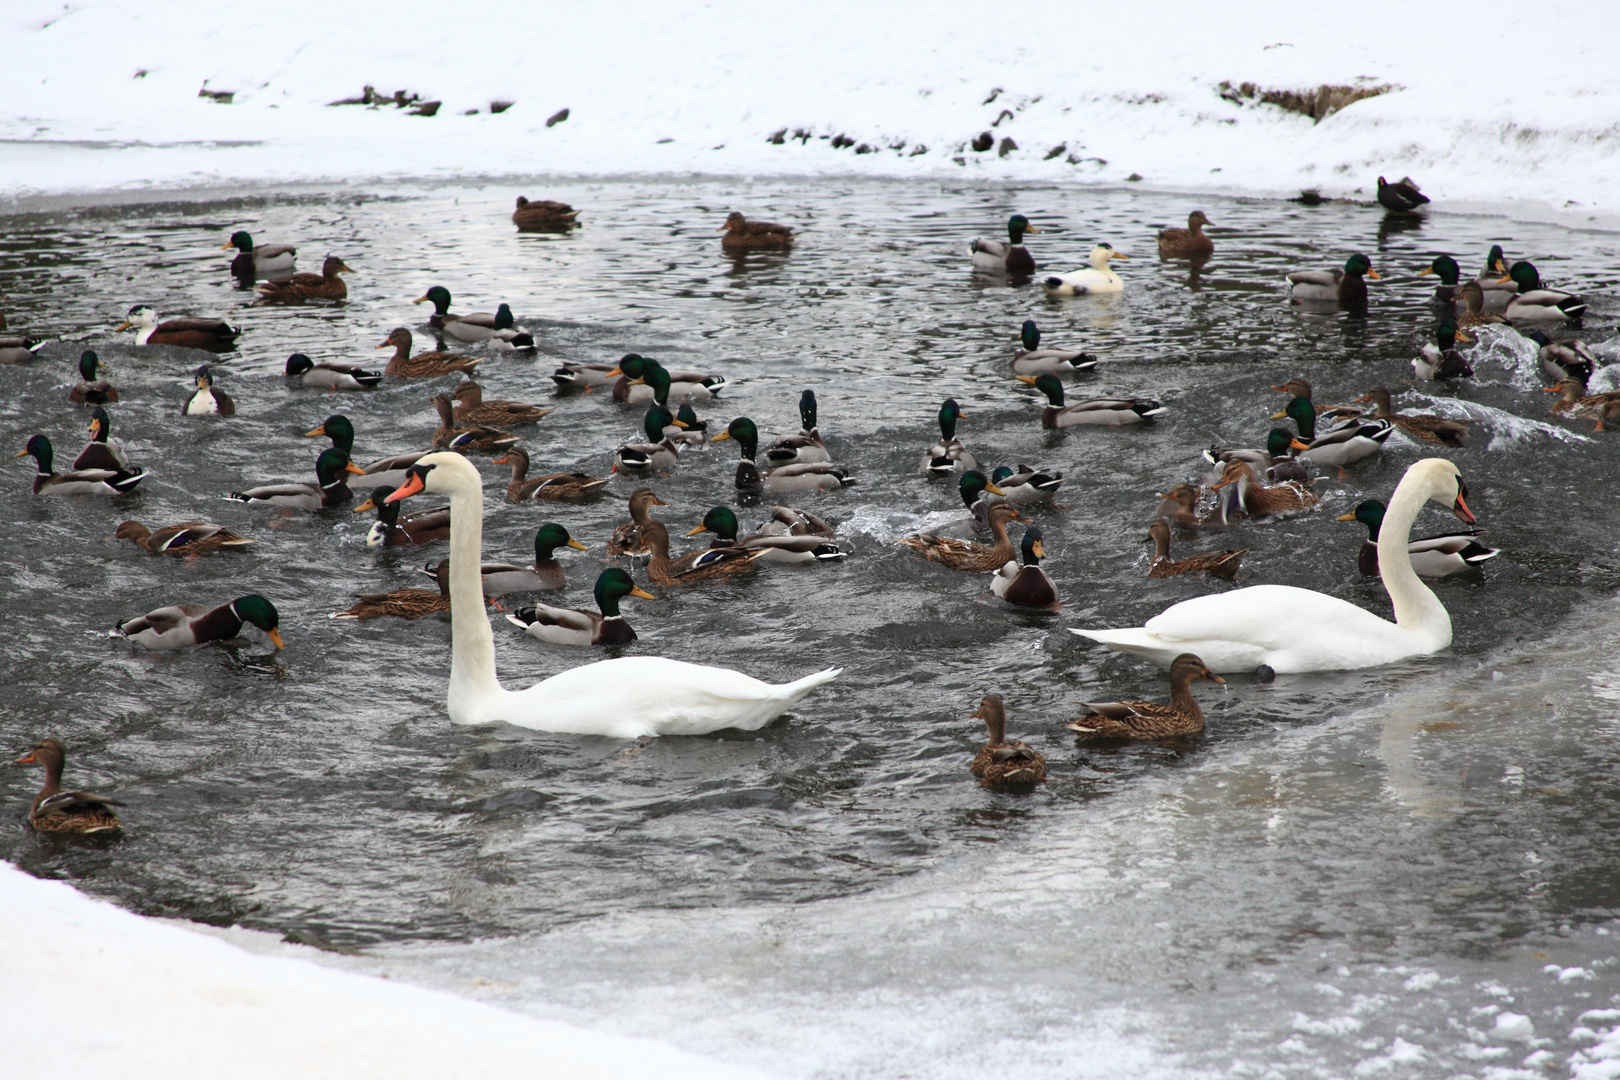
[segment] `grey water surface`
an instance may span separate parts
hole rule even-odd
[[[1435,212],[1421,222],[1386,219],[1378,208],[1075,189],[824,180],[759,183],[672,180],[304,194],[59,209],[0,218],[0,290],[12,329],[54,338],[35,363],[0,368],[0,418],[9,459],[35,431],[51,436],[63,469],[84,442],[87,411],[66,401],[80,349],[95,347],[123,395],[111,423],[152,477],[128,499],[35,499],[25,458],[0,488],[0,568],[9,644],[0,663],[0,733],[16,748],[53,734],[70,746],[68,783],[122,798],[128,830],[114,845],[66,846],[29,835],[20,822],[38,773],[8,770],[0,857],[141,912],[253,929],[366,957],[357,962],[538,1013],[653,1036],[789,1076],[958,1076],[1011,1065],[1030,1075],[1503,1076],[1562,1074],[1582,1014],[1620,993],[1607,933],[1620,898],[1615,829],[1617,437],[1551,417],[1533,347],[1488,330],[1472,352],[1478,377],[1456,389],[1413,383],[1409,362],[1436,322],[1428,259],[1447,251],[1475,274],[1492,242],[1596,298],[1582,334],[1612,360],[1620,247],[1613,235]],[[445,285],[460,312],[508,303],[541,344],[537,359],[482,353],[485,394],[557,406],[525,439],[536,471],[606,471],[643,412],[597,393],[551,399],[558,361],[612,362],[631,350],[731,380],[705,419],[748,414],[768,433],[796,432],[799,391],[814,387],[828,444],[859,485],[790,499],[835,523],[849,559],[627,601],[638,653],[721,665],[780,682],[835,664],[845,673],[763,732],[626,743],[505,728],[453,729],[444,715],[449,623],[328,620],[355,593],[431,585],[417,570],[446,547],[366,550],[370,514],[257,511],[216,498],[253,482],[310,478],[322,440],[299,437],[335,411],[355,422],[359,461],[424,447],[436,421],[427,398],[457,380],[388,381],[375,393],[333,395],[289,386],[279,373],[288,353],[384,363],[375,345],[400,324],[431,348],[421,293]],[[1483,417],[1455,460],[1496,557],[1479,573],[1436,584],[1457,634],[1446,654],[1372,671],[1200,686],[1209,730],[1182,744],[1088,748],[1061,727],[1086,699],[1164,695],[1158,670],[1077,639],[1064,628],[1135,625],[1175,601],[1237,586],[1195,578],[1148,581],[1145,525],[1160,490],[1204,472],[1203,446],[1259,444],[1286,399],[1268,387],[1298,373],[1329,403],[1388,385],[1399,408]],[[983,465],[1036,463],[1069,477],[1053,507],[1034,510],[1064,605],[1056,614],[1006,607],[978,577],[927,564],[891,541],[960,507],[953,486],[917,471],[947,395],[967,414],[958,433]],[[1396,434],[1380,457],[1324,483],[1321,511],[1178,540],[1178,552],[1248,547],[1244,581],[1316,588],[1388,615],[1384,590],[1355,569],[1363,529],[1331,519],[1391,490],[1410,462],[1437,452]],[[1139,429],[1042,431],[1038,396],[1007,369],[1022,319],[1104,360],[1070,392],[1154,396],[1170,411]],[[632,479],[592,506],[504,504],[507,470],[487,458],[485,557],[522,560],[541,521],[559,520],[592,550],[566,553],[567,603],[585,606]],[[1072,270],[1104,238],[1129,253],[1123,296],[1049,301],[1037,285],[971,274],[966,245],[1016,211],[1044,230],[1028,241],[1043,269]],[[252,591],[277,603],[286,651],[249,629],[238,645],[150,655],[106,635],[117,619],[180,600],[218,604]],[[171,315],[223,315],[246,330],[217,373],[240,413],[226,420],[179,416],[199,354],[133,346],[112,328],[136,301]],[[300,247],[300,270],[338,253],[354,270],[346,304],[274,308],[233,287],[219,245],[236,228]],[[1027,797],[986,793],[966,771],[983,726],[967,718],[987,691],[1006,696],[1012,732],[1047,755],[1051,780]],[[1281,275],[1362,251],[1382,274],[1366,318],[1292,308]],[[735,443],[719,443],[652,482],[676,537],[734,494]],[[260,541],[249,550],[174,561],[111,538],[124,517],[156,527],[203,516]],[[495,614],[498,665],[512,687],[599,657],[534,642]],[[801,230],[792,254],[724,257],[715,230],[734,207]],[[1215,220],[1216,257],[1199,271],[1155,258],[1152,234],[1197,206]],[[571,201],[584,225],[568,236],[516,235],[507,217],[516,194]],[[1457,526],[1431,506],[1418,532]]]

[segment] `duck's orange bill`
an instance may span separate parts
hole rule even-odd
[[[1460,519],[1469,524],[1476,524],[1477,520],[1466,504],[1462,495],[1458,494],[1454,504],[1454,514]]]
[[[429,297],[426,294],[412,301],[413,304],[417,304],[428,301]]]
[[[1417,276],[1427,276],[1435,273],[1431,266],[1423,269],[1418,272]]]
[[[631,591],[630,595],[637,597],[655,601],[656,597],[642,589],[638,586],[634,586]]]
[[[567,543],[567,547],[583,551],[589,551],[588,547],[581,542],[571,536]]]
[[[277,649],[284,649],[285,645],[277,627],[267,631],[267,635]]]
[[[1301,450],[1310,450],[1310,445],[1297,438],[1293,438],[1290,443],[1290,448]]]
[[[605,374],[604,378],[613,378],[622,375],[622,369],[618,367],[615,367]]]
[[[323,424],[305,433],[305,437],[313,437],[326,435],[327,433]]]
[[[385,498],[384,502],[390,504],[398,501],[425,490],[425,484],[418,474],[413,473],[408,475],[403,485]]]
[[[497,464],[508,463],[508,459],[506,455],[503,454],[502,456],[491,461],[492,464]]]
[[[731,436],[728,430],[713,436],[710,441],[723,441],[731,439]]]
[[[1032,553],[1038,558],[1046,558],[1044,548],[1041,542],[1037,541],[1032,546]]]
[[[13,456],[16,458],[18,458],[29,455],[29,450],[25,449],[20,451]]]
[[[345,467],[345,471],[357,475],[363,476],[367,475],[364,469],[356,465],[351,461],[346,463]]]
[[[353,508],[355,513],[362,513],[376,508],[375,498],[368,498],[365,502]]]
[[[1381,276],[1376,270],[1370,269],[1366,272],[1367,276],[1375,280],[1381,280]]]
[[[387,341],[383,342],[373,347],[379,349],[385,348],[389,347],[391,343]]]
[[[696,536],[706,531],[706,527],[704,525],[700,524],[685,534],[688,537]]]
[[[1335,517],[1334,520],[1340,522],[1348,522],[1356,520],[1354,512],[1351,512]]]
[[[34,752],[32,750],[13,760],[15,764],[27,764],[38,763]]]

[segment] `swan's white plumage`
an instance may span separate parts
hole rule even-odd
[[[537,730],[628,738],[669,734],[697,735],[730,728],[750,730],[759,729],[801,700],[811,689],[836,677],[842,669],[827,669],[786,684],[768,684],[737,671],[654,657],[628,657],[605,660],[571,669],[521,691],[506,691],[499,683],[495,667],[492,629],[484,606],[481,583],[482,483],[478,469],[459,454],[444,451],[420,458],[419,464],[433,466],[426,479],[426,490],[449,495],[456,529],[452,530],[449,583],[452,600],[452,667],[447,698],[449,717],[457,724],[507,723]]]
[[[1389,501],[1378,543],[1381,576],[1392,600],[1397,622],[1391,623],[1355,605],[1321,593],[1287,586],[1263,585],[1195,598],[1172,606],[1139,627],[1072,632],[1125,652],[1144,657],[1166,668],[1182,652],[1194,652],[1215,672],[1242,672],[1266,663],[1279,674],[1364,668],[1440,651],[1451,644],[1453,627],[1444,606],[1413,572],[1407,545],[1412,523],[1422,505],[1431,498],[1451,506],[1460,491],[1456,466],[1443,459],[1426,459],[1411,465]]]

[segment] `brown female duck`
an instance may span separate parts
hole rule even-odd
[[[451,607],[448,586],[448,559],[440,563],[437,573],[439,584],[438,590],[404,589],[381,593],[357,594],[357,602],[345,611],[332,614],[329,618],[360,620],[389,617],[412,620],[436,613],[449,612]]]
[[[1560,400],[1554,402],[1551,408],[1553,413],[1574,418],[1595,420],[1594,432],[1603,430],[1605,422],[1620,422],[1620,390],[1596,394],[1586,394],[1586,383],[1572,378],[1566,378],[1558,381],[1554,387],[1544,388],[1544,392],[1561,394]]]
[[[1392,412],[1391,394],[1387,388],[1378,386],[1367,391],[1358,401],[1371,403],[1376,408],[1372,418],[1387,420],[1405,432],[1424,441],[1460,448],[1469,431],[1468,425],[1478,421],[1474,420],[1452,420],[1432,414],[1413,414]]]
[[[1160,257],[1167,259],[1205,259],[1213,253],[1213,242],[1201,229],[1210,222],[1201,210],[1195,210],[1189,216],[1187,229],[1168,228],[1159,232],[1157,238]]]
[[[1254,469],[1247,461],[1233,460],[1226,463],[1221,481],[1214,485],[1214,490],[1219,490],[1235,484],[1238,492],[1238,500],[1245,513],[1252,517],[1258,517],[1315,507],[1322,501],[1304,485],[1296,481],[1287,481],[1272,485],[1262,483]]]
[[[216,550],[237,548],[257,543],[219,525],[204,521],[189,521],[165,527],[154,532],[136,520],[125,520],[118,525],[114,535],[116,539],[128,539],[150,553],[193,556]]]
[[[1235,496],[1235,492],[1220,497],[1214,505],[1203,510],[1197,509],[1203,490],[1192,484],[1183,482],[1175,485],[1166,492],[1156,494],[1161,501],[1154,514],[1154,518],[1166,520],[1179,528],[1191,529],[1223,527],[1246,517]]]
[[[555,410],[528,403],[503,400],[484,401],[480,384],[469,380],[458,385],[452,393],[455,400],[454,421],[458,424],[513,424],[534,423]]]
[[[722,240],[722,247],[729,250],[783,250],[792,246],[794,238],[790,227],[772,223],[748,220],[742,213],[732,211],[719,231],[725,234]]]
[[[1016,556],[1016,550],[1007,535],[1007,525],[1013,521],[1028,521],[1020,516],[1016,507],[1004,502],[992,505],[987,514],[987,522],[995,543],[989,546],[956,539],[925,534],[899,539],[898,543],[950,568],[980,573],[997,571]]]
[[[433,437],[431,445],[436,449],[450,449],[459,451],[476,450],[491,452],[506,450],[521,440],[521,437],[495,428],[478,425],[459,428],[453,414],[452,399],[448,393],[440,393],[430,400],[440,416],[440,424]]]
[[[1006,718],[1003,700],[1000,695],[985,695],[978,711],[969,718],[985,720],[990,741],[975,755],[970,770],[986,787],[1015,789],[1031,787],[1046,780],[1046,766],[1043,756],[1021,741],[1008,741],[1005,734]]]
[[[493,460],[493,464],[509,463],[513,476],[507,487],[507,502],[520,503],[533,499],[552,501],[584,502],[598,497],[609,482],[609,478],[597,478],[584,473],[559,473],[528,479],[527,472],[530,462],[527,452],[520,447],[511,447],[503,456]]]
[[[470,356],[442,351],[423,352],[411,357],[412,335],[408,329],[401,327],[392,331],[384,342],[375,347],[380,349],[392,346],[396,350],[385,369],[385,374],[401,378],[428,378],[463,372],[472,372],[480,361]]]
[[[552,200],[532,200],[518,195],[512,221],[520,231],[549,232],[566,231],[575,225],[578,212],[568,204]]]
[[[1458,294],[1466,309],[1457,316],[1457,326],[1462,329],[1485,325],[1512,325],[1510,320],[1501,315],[1484,311],[1485,295],[1482,287],[1476,279],[1462,282]]]
[[[641,537],[642,528],[657,521],[651,517],[651,507],[667,505],[655,495],[652,489],[643,487],[633,491],[628,500],[628,507],[633,521],[616,527],[607,545],[607,554],[611,556],[634,555],[642,556],[650,553]]]
[[[347,298],[347,286],[339,274],[352,271],[341,258],[330,256],[324,260],[321,274],[303,273],[269,280],[254,287],[266,302],[301,302],[306,300],[321,299],[339,301]]]
[[[121,822],[112,807],[125,805],[115,800],[87,792],[61,790],[60,783],[65,761],[65,746],[56,738],[47,738],[36,743],[32,749],[15,759],[15,764],[37,764],[44,767],[46,774],[45,783],[33,800],[28,820],[35,831],[43,833],[76,834],[86,835],[121,830]]]
[[[1202,712],[1190,689],[1191,682],[1198,678],[1223,685],[1224,680],[1210,670],[1198,656],[1184,652],[1172,662],[1169,674],[1171,697],[1168,703],[1138,700],[1113,702],[1081,702],[1090,712],[1064,727],[1094,738],[1135,740],[1140,739],[1157,739],[1201,733],[1205,726]]]
[[[1168,520],[1161,517],[1150,522],[1148,540],[1155,544],[1155,554],[1148,573],[1149,578],[1164,578],[1202,571],[1227,580],[1234,580],[1243,556],[1247,554],[1247,548],[1201,554],[1174,561],[1170,558],[1171,533]]]
[[[661,522],[650,519],[640,527],[639,538],[651,555],[647,571],[649,583],[662,586],[683,585],[732,576],[753,570],[757,561],[770,552],[769,548],[749,549],[726,547],[703,548],[674,560],[669,559],[669,540],[667,530]]]

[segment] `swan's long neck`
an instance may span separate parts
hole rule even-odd
[[[1429,493],[1424,485],[1402,481],[1393,494],[1384,516],[1377,543],[1380,575],[1393,604],[1396,624],[1403,630],[1433,638],[1437,649],[1446,647],[1452,639],[1452,627],[1448,612],[1432,591],[1420,581],[1412,568],[1408,547],[1411,528],[1418,512],[1427,500]]]
[[[492,630],[485,608],[481,577],[482,495],[476,489],[469,492],[454,492],[451,497],[452,520],[449,581],[452,625],[452,668],[448,692],[448,708],[453,720],[468,713],[475,703],[504,693],[497,676],[494,655]]]

